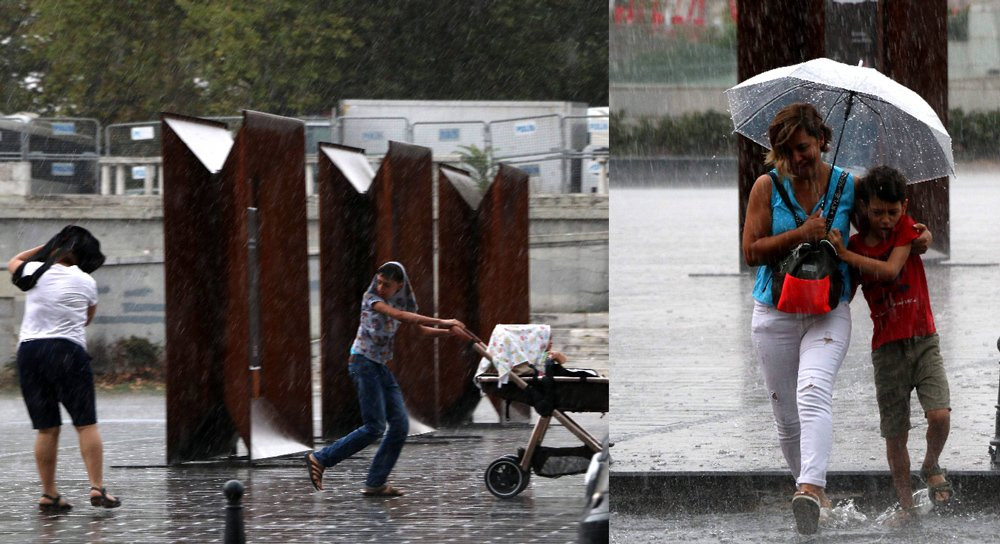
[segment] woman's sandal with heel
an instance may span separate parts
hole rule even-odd
[[[98,491],[101,495],[90,495],[90,504],[95,507],[112,508],[116,508],[120,506],[121,502],[118,498],[109,496],[107,493],[106,488],[103,487],[99,488],[95,486],[91,486],[90,491]]]
[[[52,496],[44,493],[41,498],[47,499],[52,502],[44,503],[38,502],[39,511],[46,513],[56,513],[67,512],[73,508],[73,506],[66,502],[62,501],[61,495]]]

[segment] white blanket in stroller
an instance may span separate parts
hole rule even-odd
[[[476,373],[476,377],[490,372],[491,368],[495,368],[498,375],[498,384],[502,386],[507,383],[511,371],[521,374],[520,370],[538,369],[543,370],[550,346],[551,330],[549,325],[519,324],[496,325],[491,335],[488,347],[488,351],[493,360],[485,357],[481,359]]]

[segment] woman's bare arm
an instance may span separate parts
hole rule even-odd
[[[8,269],[11,274],[14,274],[19,267],[26,261],[35,255],[44,245],[41,245],[36,247],[22,251],[13,257],[8,263]]]
[[[757,266],[773,262],[783,256],[794,247],[802,242],[817,240],[825,235],[825,219],[820,216],[819,209],[799,227],[776,235],[772,235],[772,218],[770,202],[772,187],[770,176],[762,175],[756,181],[749,196],[744,226],[742,242],[744,258],[748,266]]]

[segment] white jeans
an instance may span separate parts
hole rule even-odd
[[[851,333],[851,320],[849,304],[842,300],[837,308],[826,314],[818,316],[784,313],[771,306],[755,302],[751,330],[752,341],[761,363],[762,372],[771,400],[781,450],[798,484],[806,483],[822,487],[826,486],[826,472],[832,448],[832,396],[836,375],[846,355]]]

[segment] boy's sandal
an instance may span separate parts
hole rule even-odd
[[[921,477],[927,486],[928,490],[928,496],[935,506],[946,506],[950,504],[954,494],[954,489],[947,475],[947,470],[942,468],[938,465],[935,465],[928,469],[922,467],[920,473]],[[930,484],[930,478],[938,475],[942,476],[944,480],[936,484]],[[938,498],[939,493],[947,493],[947,498],[943,499]]]
[[[62,500],[61,495],[52,496],[44,493],[41,498],[48,499],[51,502],[44,503],[40,502],[38,503],[39,511],[48,513],[57,512],[66,512],[72,509],[72,505]]]
[[[304,458],[307,465],[310,480],[315,490],[323,490],[322,480],[325,467],[317,461],[311,452],[305,454]]]
[[[385,484],[381,486],[374,488],[366,486],[362,491],[362,495],[370,497],[397,497],[406,494],[403,490],[393,487],[388,484]]]
[[[95,507],[114,508],[121,506],[121,501],[117,498],[108,495],[105,487],[101,487],[91,486],[90,491],[99,491],[100,495],[90,495],[90,504]]]
[[[792,502],[792,510],[798,532],[802,534],[815,534],[818,530],[820,511],[820,500],[815,494],[805,491],[800,490],[793,495]]]

